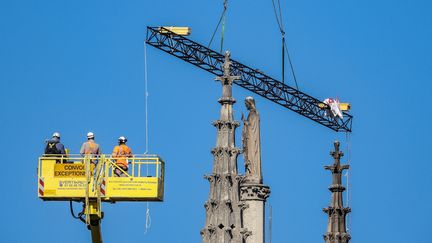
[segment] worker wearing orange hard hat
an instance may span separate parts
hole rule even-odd
[[[112,155],[113,158],[116,159],[116,164],[119,168],[116,167],[114,171],[114,175],[118,177],[125,177],[126,175],[127,174],[123,173],[128,171],[128,163],[127,158],[133,157],[132,156],[132,151],[126,144],[127,140],[125,136],[120,136],[118,140],[119,145],[114,147]]]

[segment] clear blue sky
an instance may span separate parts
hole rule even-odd
[[[146,26],[176,25],[192,27],[192,39],[205,44],[209,41],[222,9],[222,0],[158,1],[5,1],[0,1],[0,19],[1,145],[3,152],[1,242],[90,242],[90,233],[82,223],[71,218],[67,202],[43,202],[37,198],[36,167],[46,139],[55,131],[61,132],[64,144],[76,154],[87,132],[93,131],[104,152],[111,152],[118,136],[126,135],[134,152],[145,151],[144,42]],[[430,242],[430,219],[432,215],[432,162],[429,155],[432,111],[430,107],[432,62],[430,1],[374,0],[351,1],[343,0],[292,0],[282,2],[287,39],[301,90],[318,98],[336,97],[351,103],[354,120],[351,138],[352,206],[351,231],[353,243],[407,243]],[[220,86],[209,73],[148,46],[150,152],[160,154],[167,162],[165,202],[151,204],[152,225],[149,232],[144,234],[146,203],[121,203],[104,205],[103,235],[105,242],[190,243],[200,242],[199,230],[204,226],[205,214],[203,205],[208,196],[209,185],[202,176],[211,171],[212,159],[210,151],[215,144],[216,132],[210,121],[218,119]],[[334,139],[339,139],[345,151],[347,145],[345,137],[264,99],[255,97],[261,115],[264,182],[273,189],[269,202],[273,208],[273,243],[303,243],[322,242],[328,219],[321,209],[329,204],[330,173],[322,168],[331,162],[330,152]],[[262,1],[230,1],[226,25],[225,48],[231,50],[233,58],[280,79],[280,37],[270,0]],[[234,95],[238,102],[235,107],[236,120],[244,113],[243,99],[251,93],[235,86]],[[214,48],[220,39],[217,35]]]

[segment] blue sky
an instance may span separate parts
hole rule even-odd
[[[2,139],[0,144],[4,152],[2,213],[0,242],[90,242],[90,234],[83,224],[70,216],[68,202],[43,202],[37,198],[37,159],[44,147],[43,142],[55,131],[61,132],[63,143],[76,154],[88,131],[93,131],[104,152],[109,153],[120,135],[128,136],[130,147],[137,153],[145,152],[144,40],[146,26],[174,25],[191,27],[193,40],[207,45],[222,10],[222,0],[158,1],[0,1],[0,73],[2,114],[0,118]],[[430,143],[432,111],[429,106],[432,85],[430,81],[432,65],[430,1],[372,0],[355,1],[327,0],[281,1],[287,41],[301,90],[317,98],[337,97],[352,104],[354,119],[351,141],[351,226],[352,242],[407,243],[428,242],[432,212]],[[212,159],[210,152],[216,141],[216,133],[210,122],[218,118],[220,86],[210,74],[153,48],[147,47],[149,93],[149,152],[160,154],[166,161],[165,202],[150,204],[152,224],[148,233],[144,234],[146,203],[104,204],[105,218],[102,225],[104,242],[192,243],[201,241],[199,231],[204,225],[205,216],[203,205],[208,196],[209,186],[202,176],[211,171]],[[321,211],[330,201],[330,175],[322,166],[331,163],[330,151],[334,140],[340,140],[344,151],[348,154],[345,134],[339,134],[257,96],[257,106],[261,115],[263,173],[265,182],[273,190],[268,202],[273,208],[273,242],[319,243],[326,228],[327,216]],[[280,79],[280,37],[270,0],[264,1],[229,1],[224,47],[232,52],[233,58],[247,65],[258,68],[273,77]],[[252,93],[235,86],[235,116],[238,121],[245,110],[243,99]],[[218,49],[219,34],[215,39],[213,48]]]

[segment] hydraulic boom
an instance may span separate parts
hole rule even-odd
[[[326,109],[320,108],[321,101],[281,82],[268,76],[257,69],[252,68],[231,59],[231,75],[240,76],[240,80],[235,80],[234,83],[242,87],[274,102],[333,130],[339,132],[351,132],[352,118],[350,114],[343,112],[343,119],[335,118],[326,115]],[[162,27],[147,27],[147,34],[146,43],[205,70],[217,76],[223,75],[223,69],[224,55],[208,48],[185,37]]]

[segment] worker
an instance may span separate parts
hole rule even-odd
[[[82,144],[80,151],[80,153],[82,156],[91,155],[97,156],[101,154],[101,150],[99,145],[94,141],[94,133],[92,132],[88,132],[87,135],[87,141]],[[91,162],[94,163],[94,161]]]
[[[47,140],[46,141],[46,145],[45,150],[44,152],[45,156],[52,157],[62,157],[66,155],[65,149],[63,144],[60,141],[60,133],[56,132],[54,132],[51,139]],[[61,163],[61,160],[57,159],[56,162],[57,163]]]
[[[127,174],[123,173],[128,171],[128,163],[127,158],[133,157],[132,156],[132,151],[126,144],[127,140],[125,136],[120,136],[118,140],[119,145],[114,147],[112,155],[113,158],[116,159],[116,164],[119,168],[116,167],[114,171],[115,176],[120,177],[126,177],[126,175]]]

